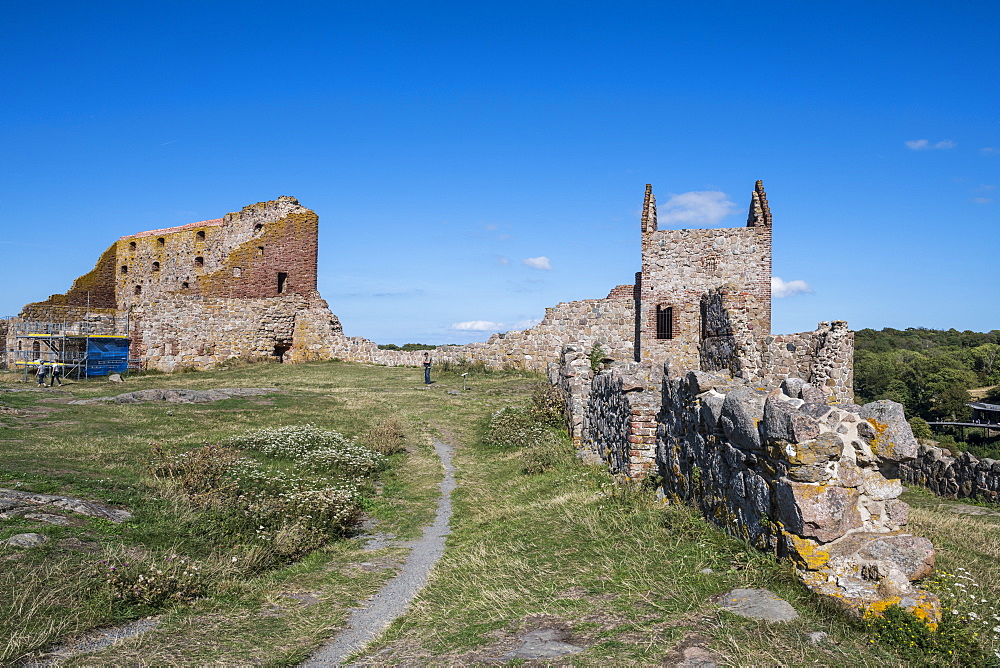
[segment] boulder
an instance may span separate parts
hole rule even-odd
[[[30,548],[42,545],[50,540],[46,536],[36,533],[24,533],[17,534],[3,541],[0,541],[0,545],[5,545],[20,548]]]
[[[872,451],[881,462],[903,462],[912,460],[917,456],[918,444],[905,417],[903,405],[889,400],[879,400],[863,406],[860,415],[868,424],[859,423],[858,434],[867,441]]]
[[[798,443],[816,438],[820,432],[820,424],[816,419],[798,410],[779,396],[768,396],[765,402],[763,419],[760,430],[763,438],[768,442],[781,441],[792,443]]]
[[[812,538],[824,543],[833,541],[850,531],[861,527],[863,523],[858,505],[860,495],[857,489],[818,484],[801,483],[784,478],[776,488],[779,517],[790,531],[800,536]]]
[[[794,608],[786,601],[767,589],[735,589],[719,596],[715,599],[721,608],[739,616],[750,619],[772,622],[788,622],[797,619],[798,615]]]
[[[747,388],[740,388],[727,394],[723,404],[722,416],[720,421],[726,435],[734,445],[742,448],[754,450],[761,448],[761,440],[758,426],[763,418],[765,403],[768,393],[764,391]]]

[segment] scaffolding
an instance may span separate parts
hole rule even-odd
[[[58,365],[65,377],[74,376],[78,379],[85,377],[106,375],[125,372],[129,367],[129,338],[123,334],[127,331],[127,321],[123,322],[111,316],[101,316],[78,321],[53,322],[12,318],[7,319],[7,331],[5,359],[8,370],[21,371],[26,381],[37,372],[39,365]]]

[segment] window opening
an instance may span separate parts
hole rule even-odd
[[[187,282],[182,282],[181,287],[183,289],[188,289],[189,287],[189,283]]]
[[[136,295],[140,295],[142,291],[142,289],[140,285],[136,285],[134,289],[134,294]]]
[[[128,266],[123,264],[120,268],[120,273],[124,275],[128,273]]]
[[[196,234],[196,240],[199,241],[204,241],[205,239],[205,232],[203,231],[198,231]]]
[[[280,294],[284,292],[286,287],[287,277],[288,276],[286,272],[278,272],[277,277],[277,292]]]
[[[264,254],[264,248],[263,246],[259,246],[258,248],[257,246],[257,256],[261,258]]]
[[[239,278],[237,277],[241,277],[242,273],[242,268],[240,267],[234,267],[233,270],[233,276]]]
[[[200,267],[204,266],[204,259],[202,256],[198,256],[196,257],[195,258],[195,266]]]
[[[165,245],[165,239],[161,237],[157,239],[157,242],[158,246],[162,246],[161,247]]]
[[[160,264],[157,260],[152,263],[152,271],[156,272],[160,271]]]
[[[254,227],[253,231],[255,235],[261,232],[263,228],[262,224],[259,223],[254,225]]]
[[[133,251],[136,250],[137,246],[136,242],[133,241],[129,243],[129,249]]]
[[[656,317],[656,339],[674,339],[674,320],[673,307],[657,306]]]

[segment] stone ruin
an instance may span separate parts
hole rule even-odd
[[[344,337],[340,322],[317,291],[318,216],[291,197],[280,197],[216,219],[123,236],[102,255],[93,271],[77,279],[68,292],[25,306],[16,321],[111,324],[101,331],[131,338],[131,357],[146,367],[169,371],[184,367],[208,368],[232,358],[267,359],[290,362],[332,359],[391,365],[420,365],[422,352],[380,350],[375,343],[360,337]],[[438,347],[434,360],[480,362],[495,368],[523,368],[544,372],[568,343],[600,347],[611,358],[651,362],[668,358],[687,368],[726,369],[737,376],[771,382],[793,375],[826,388],[837,400],[851,399],[853,336],[841,322],[806,334],[770,335],[771,213],[762,184],[756,182],[746,227],[699,230],[657,230],[655,197],[647,184],[641,223],[641,268],[632,284],[615,286],[605,298],[562,303],[546,310],[544,320],[530,329],[496,334],[484,343]],[[7,351],[23,342],[7,331]]]
[[[908,506],[900,500],[899,467],[913,476],[925,475],[911,465],[918,450],[898,403],[853,404],[853,336],[844,321],[824,322],[813,332],[771,335],[772,214],[760,180],[752,192],[747,224],[742,228],[659,230],[652,187],[647,184],[640,226],[642,264],[633,284],[618,285],[604,298],[558,304],[532,329],[495,334],[487,342],[437,348],[434,359],[545,371],[564,391],[572,437],[582,453],[632,477],[659,474],[662,495],[695,505],[715,524],[758,547],[792,560],[804,584],[860,612],[899,603],[933,623],[938,615],[937,599],[910,584],[930,573],[935,555],[929,541],[904,533]],[[284,196],[213,220],[122,237],[103,254],[94,270],[78,279],[67,293],[24,307],[21,321],[108,320],[132,341],[133,355],[150,367],[170,371],[186,366],[205,368],[235,357],[294,362],[335,358],[387,365],[420,365],[422,352],[380,350],[373,341],[347,336],[316,289],[317,215]],[[602,370],[595,372],[591,357],[603,350]],[[935,461],[920,470],[943,468]]]
[[[81,331],[80,322],[98,331],[131,338],[130,355],[145,366],[170,372],[182,367],[207,368],[232,358],[270,359],[291,362],[331,359],[335,342],[343,341],[341,326],[316,288],[318,216],[289,196],[277,200],[251,205],[221,218],[123,236],[104,252],[93,270],[76,280],[68,292],[26,306],[12,324],[24,322],[64,323],[75,331]],[[13,350],[20,341],[7,332],[7,350]]]
[[[918,447],[899,403],[884,400],[861,406],[848,402],[832,403],[825,389],[791,376],[770,387],[725,373],[677,369],[668,361],[655,374],[652,365],[631,361],[606,363],[595,373],[585,347],[572,345],[565,348],[562,361],[549,367],[550,380],[564,390],[571,427],[584,458],[607,464],[612,471],[635,478],[656,474],[661,497],[690,504],[718,527],[760,549],[791,560],[799,577],[809,588],[858,613],[898,604],[934,624],[940,615],[936,598],[911,584],[932,573],[935,552],[929,540],[905,533],[909,507],[897,497],[903,492],[898,470],[917,455]]]

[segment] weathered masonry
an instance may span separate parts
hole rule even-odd
[[[520,367],[541,371],[559,359],[563,345],[574,344],[590,349],[597,343],[609,358],[653,363],[669,359],[674,370],[725,371],[753,382],[774,384],[787,377],[799,377],[819,387],[835,401],[853,400],[853,336],[844,321],[822,322],[816,331],[783,335],[771,335],[772,214],[762,182],[758,180],[751,195],[747,223],[744,227],[709,229],[658,229],[655,196],[647,184],[641,220],[641,271],[635,274],[635,283],[614,287],[605,298],[562,303],[548,309],[542,322],[531,329],[495,334],[485,343],[440,347],[435,354],[438,360],[477,360],[495,367]],[[417,363],[417,355],[378,349],[375,343],[358,337],[343,340],[335,352],[341,359],[393,365]]]
[[[334,340],[343,337],[339,322],[316,291],[318,216],[289,196],[275,200],[251,205],[221,218],[123,236],[104,253],[92,271],[76,280],[68,292],[25,306],[17,321],[99,325],[131,339],[131,355],[150,367],[169,371],[184,366],[208,367],[232,357],[271,358],[281,361],[329,360]]]

